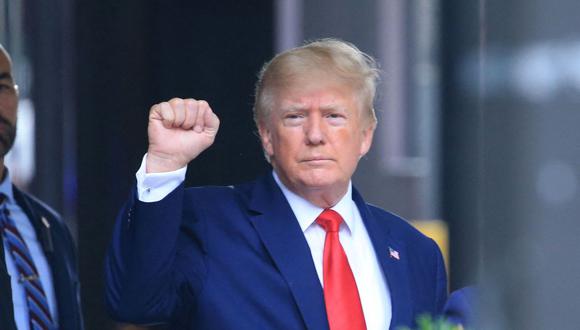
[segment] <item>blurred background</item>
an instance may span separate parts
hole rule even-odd
[[[83,307],[87,330],[116,329],[106,314],[103,301],[103,261],[116,213],[128,195],[147,144],[146,130],[148,109],[152,104],[175,96],[207,99],[223,122],[216,143],[188,169],[187,184],[193,185],[242,183],[270,169],[263,158],[251,117],[254,84],[259,67],[277,52],[317,38],[336,37],[352,42],[379,61],[383,74],[376,105],[379,121],[372,152],[361,161],[354,182],[368,201],[406,217],[436,238],[447,256],[451,290],[475,283],[480,287],[482,329],[578,329],[576,313],[580,294],[580,186],[580,20],[580,3],[573,0],[529,0],[523,1],[477,0],[450,1],[434,0],[248,0],[244,1],[126,0],[75,1],[0,0],[0,41],[13,56],[15,75],[21,91],[17,143],[7,164],[21,187],[36,195],[61,212],[75,235],[79,249]]]

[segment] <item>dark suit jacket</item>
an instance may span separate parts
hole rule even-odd
[[[140,203],[134,194],[120,213],[106,263],[106,295],[109,312],[116,320],[139,324],[170,323],[173,329],[328,329],[323,293],[305,237],[288,203],[272,177],[268,175],[252,183],[228,187],[205,187],[184,189],[182,185],[161,201],[154,203]],[[417,315],[426,312],[435,314],[440,312],[446,299],[446,276],[441,254],[435,243],[418,232],[399,217],[365,203],[357,192],[353,190],[353,197],[365,223],[388,283],[393,305],[392,330],[397,325],[412,325]],[[389,256],[389,247],[399,252],[399,260]]]
[[[475,326],[477,306],[477,290],[475,286],[466,286],[451,293],[444,307],[444,315],[450,322],[463,325],[464,327],[471,328]]]
[[[53,281],[57,303],[60,330],[83,330],[83,325],[80,304],[79,285],[76,251],[71,235],[66,226],[57,214],[47,206],[38,200],[14,187],[14,198],[28,217],[35,229],[37,237],[40,242],[52,271]],[[0,243],[0,330],[16,330],[13,314],[12,295],[10,279],[7,273],[4,257],[4,246]],[[49,229],[42,223],[42,218],[46,219],[50,225]]]

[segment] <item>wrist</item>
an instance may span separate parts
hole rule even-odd
[[[187,166],[187,162],[184,162],[177,159],[168,155],[161,154],[148,151],[146,158],[146,173],[157,173],[170,172],[178,170]]]

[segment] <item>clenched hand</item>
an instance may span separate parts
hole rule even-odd
[[[147,155],[147,173],[153,173],[173,171],[185,166],[213,143],[219,127],[219,120],[206,101],[200,100],[174,98],[167,102],[163,102],[152,106],[149,114],[148,133],[149,145]]]

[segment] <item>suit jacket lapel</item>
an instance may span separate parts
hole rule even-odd
[[[403,242],[397,240],[390,235],[389,222],[382,218],[378,219],[373,215],[356,189],[353,189],[353,198],[360,212],[373,245],[378,259],[386,278],[391,298],[392,310],[392,317],[390,329],[394,329],[398,326],[412,323],[413,314],[408,275],[408,269],[407,260],[405,257],[405,246]],[[391,255],[391,251],[398,254],[398,259],[393,255]]]
[[[69,321],[61,317],[64,311],[69,310],[63,304],[70,299],[65,294],[66,291],[60,286],[64,283],[69,283],[71,280],[63,269],[67,268],[62,265],[62,256],[58,256],[58,250],[56,252],[53,240],[54,232],[54,228],[50,226],[49,219],[45,218],[39,214],[25,195],[14,186],[14,198],[27,216],[35,230],[38,239],[41,245],[47,261],[50,266],[55,297],[59,313],[59,324],[62,329],[69,328]]]
[[[252,198],[249,206],[255,215],[251,216],[251,221],[280,272],[287,282],[304,320],[306,327],[310,329],[328,329],[323,293],[314,265],[309,247],[302,231],[288,203],[270,174],[258,181],[254,188]]]
[[[28,218],[35,230],[37,238],[40,243],[51,268],[55,266],[51,262],[54,256],[54,249],[51,229],[48,225],[48,220],[42,218],[32,206],[29,201],[19,189],[14,186],[13,185],[14,197],[16,201]]]

